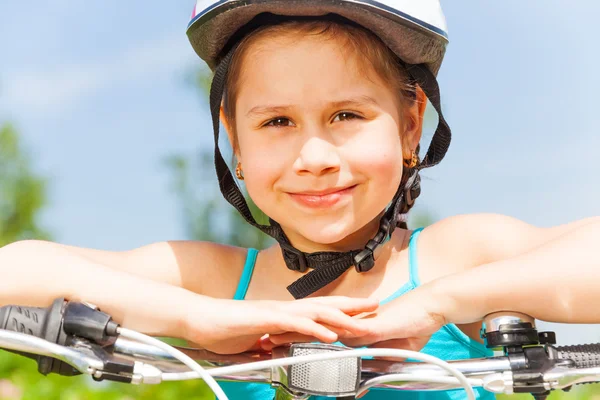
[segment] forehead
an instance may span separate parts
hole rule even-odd
[[[275,38],[266,36],[251,44],[244,55],[239,78],[238,106],[241,110],[251,108],[254,104],[274,101],[293,102],[302,99],[305,104],[307,100],[330,99],[334,95],[364,95],[374,97],[378,96],[380,91],[385,89],[385,85],[367,69],[368,62],[361,62],[359,53],[341,39],[320,37],[316,35],[303,36],[297,35],[285,35]]]

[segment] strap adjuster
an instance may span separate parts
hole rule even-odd
[[[361,251],[356,255],[354,256],[354,260],[355,268],[359,273],[366,272],[370,270],[375,266],[375,260],[372,249],[366,248]],[[370,243],[374,240],[370,240],[369,243]]]
[[[385,216],[381,218],[378,231],[374,238],[368,241],[364,249],[354,256],[354,262],[355,268],[359,273],[371,270],[375,266],[375,261],[378,257],[383,245],[391,237],[392,225],[388,219]]]
[[[284,253],[287,252],[293,254],[295,257],[296,262],[293,262],[293,266],[288,264],[288,268],[295,271],[302,272],[302,273],[308,270],[308,264],[305,255],[294,247],[287,243],[279,242],[280,245]]]

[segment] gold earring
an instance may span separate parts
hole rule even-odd
[[[244,177],[240,162],[238,162],[235,171],[236,177],[240,180],[244,180]]]
[[[418,161],[418,157],[415,151],[413,149],[412,154],[412,155],[410,159],[404,159],[404,166],[406,166],[408,168],[413,168],[417,165]]]

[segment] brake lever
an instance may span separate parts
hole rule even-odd
[[[112,352],[112,346],[103,346],[85,339],[76,337],[71,340],[70,346],[80,352],[97,359],[102,363],[102,368],[98,368],[91,374],[94,380],[99,381],[108,380],[125,383],[132,383],[134,376],[135,362],[121,356],[117,355]]]
[[[2,348],[22,352],[44,356],[56,359],[62,361],[81,373],[92,375],[98,370],[104,369],[104,363],[97,355],[62,346],[34,336],[18,332],[0,329],[0,340],[2,343]]]

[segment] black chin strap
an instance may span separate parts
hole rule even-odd
[[[270,219],[270,225],[258,224],[252,215],[244,197],[221,154],[218,144],[220,123],[219,118],[222,99],[230,62],[238,45],[234,45],[223,58],[216,68],[210,91],[210,107],[213,125],[215,149],[215,166],[221,192],[227,201],[237,209],[247,222],[259,229],[279,242],[286,265],[289,269],[302,272],[313,269],[288,287],[289,292],[297,299],[306,297],[337,279],[353,265],[358,272],[366,272],[374,267],[377,249],[387,241],[400,221],[399,216],[407,213],[420,193],[420,170],[437,164],[442,160],[449,146],[451,136],[450,129],[442,114],[438,84],[434,76],[425,65],[406,65],[409,74],[420,86],[438,113],[439,121],[430,146],[421,164],[412,169],[405,169],[401,183],[390,205],[381,218],[377,234],[362,248],[347,252],[327,252],[305,253],[295,248],[290,242],[278,223]]]

